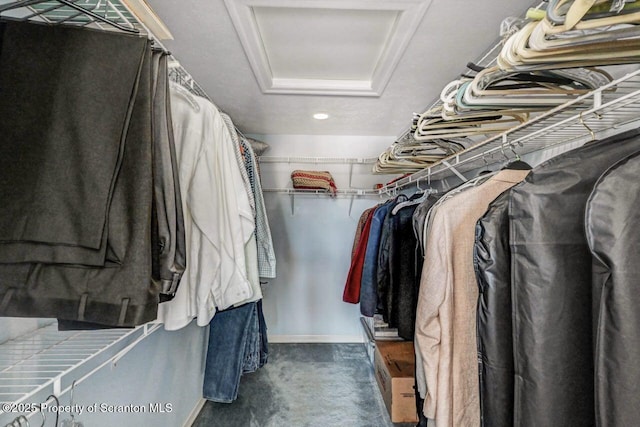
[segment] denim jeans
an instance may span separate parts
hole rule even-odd
[[[209,339],[203,389],[203,395],[205,399],[221,403],[232,403],[237,397],[241,375],[245,373],[254,372],[266,363],[267,356],[266,326],[262,313],[261,301],[259,301],[218,312],[210,322]]]
[[[268,344],[266,330],[266,323],[264,319],[262,308],[262,300],[252,304],[255,306],[252,320],[250,322],[247,338],[247,343],[245,350],[243,368],[243,374],[253,372],[262,367],[267,363],[268,355]]]
[[[259,325],[260,337],[261,342],[260,353],[260,360],[259,367],[263,367],[267,363],[268,359],[268,347],[267,330],[267,326],[264,317],[262,304],[262,300],[257,302],[257,309]]]

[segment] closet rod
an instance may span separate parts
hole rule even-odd
[[[263,192],[268,192],[293,195],[308,195],[329,196],[333,196],[333,194],[325,190],[302,189],[284,188],[263,188]],[[335,193],[336,196],[363,196],[361,197],[373,196],[377,197],[382,194],[377,190],[355,189],[338,189]]]
[[[288,157],[266,156],[262,156],[257,159],[261,163],[297,163],[326,164],[374,164],[377,160],[377,158],[351,158],[317,157]]]

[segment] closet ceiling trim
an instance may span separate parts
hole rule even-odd
[[[398,1],[380,0],[225,0],[225,4],[254,74],[262,92],[266,94],[296,94],[380,97],[384,90],[428,8],[433,0],[402,0]],[[336,10],[394,12],[397,16],[388,28],[388,34],[380,48],[380,53],[371,69],[367,70],[370,77],[362,79],[346,78],[333,78],[329,79],[288,76],[283,78],[273,74],[274,65],[268,53],[270,48],[257,19],[260,9],[267,10],[295,15],[297,10],[308,9],[317,9],[325,11]],[[341,48],[333,51],[345,58],[352,56],[347,50],[347,42]],[[333,61],[339,61],[340,57],[336,56]],[[332,62],[330,57],[327,62]]]

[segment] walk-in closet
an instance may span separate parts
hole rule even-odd
[[[0,0],[0,427],[622,427],[639,425],[640,416],[640,11],[639,0],[192,0]]]

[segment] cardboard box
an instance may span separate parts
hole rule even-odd
[[[376,379],[392,422],[397,423],[412,423],[418,421],[417,415],[414,385],[415,358],[413,342],[406,342],[376,341],[375,361],[374,366]]]

